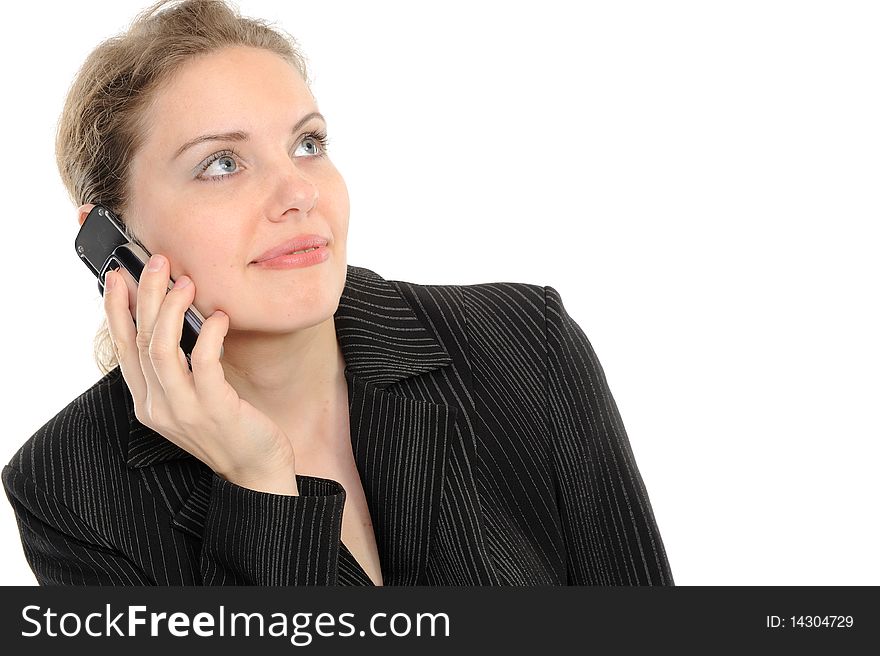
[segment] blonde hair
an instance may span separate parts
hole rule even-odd
[[[225,47],[246,46],[261,48],[278,54],[297,69],[310,91],[311,84],[306,61],[294,37],[264,20],[242,17],[236,8],[225,0],[160,0],[137,15],[126,32],[103,41],[88,56],[70,87],[59,122],[56,138],[56,160],[61,177],[70,197],[77,207],[87,203],[103,204],[123,219],[127,214],[129,169],[133,157],[143,143],[146,109],[156,89],[190,59]],[[94,359],[103,375],[118,365],[105,317],[94,339]],[[137,240],[136,226],[126,223],[126,233]]]

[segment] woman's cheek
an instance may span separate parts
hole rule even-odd
[[[195,285],[195,295],[193,303],[203,316],[208,317],[216,310],[220,308],[227,308],[237,300],[236,290],[240,288],[240,283],[234,280],[229,271],[223,271],[222,276],[216,268],[207,268],[199,274],[198,280],[194,273],[192,277]]]

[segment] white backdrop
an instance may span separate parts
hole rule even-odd
[[[318,104],[328,120],[331,156],[346,180],[352,201],[348,262],[373,269],[385,278],[427,283],[526,282],[554,286],[592,341],[622,414],[679,585],[880,584],[877,462],[880,455],[878,312],[877,298],[880,6],[873,2],[745,1],[502,2],[446,0],[442,3],[240,0],[242,14],[276,20],[298,39],[309,58]],[[81,2],[21,5],[4,11],[0,56],[3,86],[5,301],[2,335],[7,375],[0,460],[5,463],[30,435],[101,376],[92,359],[92,338],[104,314],[94,279],[78,261],[72,246],[78,225],[54,165],[53,132],[68,85],[85,56],[100,40],[123,29],[145,1]],[[0,499],[0,584],[33,585],[10,506]]]

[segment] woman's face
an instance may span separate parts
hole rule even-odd
[[[229,315],[231,331],[288,332],[320,323],[335,312],[345,283],[349,200],[345,182],[324,151],[319,135],[326,133],[326,124],[318,117],[300,120],[319,109],[297,69],[277,55],[261,49],[237,47],[224,49],[188,62],[156,94],[146,114],[147,128],[144,144],[133,159],[129,182],[128,218],[145,247],[170,259],[172,279],[187,274],[196,286],[195,306],[206,317],[219,307]],[[326,237],[329,259],[305,268],[269,269],[251,263],[267,250],[304,233]],[[224,134],[228,136],[206,139],[179,150],[200,137]]]

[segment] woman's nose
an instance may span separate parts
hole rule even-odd
[[[295,209],[304,214],[310,212],[316,205],[319,193],[318,186],[309,173],[302,170],[302,166],[294,159],[288,158],[286,162],[280,162],[271,178],[272,189],[271,193],[272,203],[269,214],[271,219],[281,219],[291,209]]]

